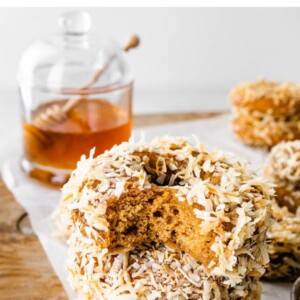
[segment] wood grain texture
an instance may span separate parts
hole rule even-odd
[[[0,299],[14,299],[18,300],[25,299],[67,299],[61,284],[50,265],[44,252],[36,236],[32,234],[23,234],[18,226],[20,218],[25,214],[24,210],[19,206],[5,186],[2,180],[0,180]]]
[[[67,299],[66,295],[45,254],[38,239],[31,231],[30,224],[25,211],[17,203],[0,178],[0,299],[28,300],[37,299]],[[210,117],[218,115],[218,113],[187,113],[185,114],[139,115],[134,118],[134,123],[136,127],[162,124]]]

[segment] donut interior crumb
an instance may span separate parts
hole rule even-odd
[[[109,224],[109,237],[110,243],[109,248],[113,251],[124,248],[126,249],[145,244],[147,245],[163,243],[178,251],[183,251],[188,253],[196,259],[207,265],[215,258],[210,248],[215,238],[215,233],[202,234],[200,228],[201,220],[195,217],[193,211],[193,207],[186,202],[179,202],[173,191],[168,188],[164,188],[152,187],[154,188],[141,191],[136,189],[132,189],[128,192],[123,194],[119,199],[111,200],[107,208],[106,217]]]

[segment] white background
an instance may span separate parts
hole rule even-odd
[[[135,74],[137,91],[134,108],[136,112],[156,112],[173,110],[214,110],[228,108],[226,96],[230,88],[241,81],[255,80],[261,77],[270,79],[300,81],[300,8],[86,8],[93,20],[92,33],[96,38],[111,37],[122,44],[125,38],[132,33],[138,33],[142,39],[141,47],[128,55]],[[0,8],[0,35],[1,39],[0,56],[0,89],[17,89],[16,76],[18,61],[25,47],[33,40],[59,31],[57,24],[58,17],[70,8]],[[0,99],[0,109],[7,105],[7,99]]]
[[[242,81],[255,80],[261,77],[270,79],[300,81],[300,8],[88,8],[93,23],[92,32],[97,38],[110,37],[122,43],[126,37],[132,33],[138,33],[142,39],[141,47],[128,54],[135,75],[136,87],[134,102],[134,113],[144,113],[182,111],[200,111],[223,110],[229,108],[227,94],[231,87]],[[0,36],[1,40],[0,55],[0,149],[10,151],[4,144],[19,137],[20,131],[16,74],[18,61],[25,47],[33,40],[58,32],[57,19],[64,12],[71,9],[55,8],[0,8]]]
[[[132,33],[138,33],[142,39],[142,45],[138,50],[129,54],[132,65],[135,71],[137,87],[143,89],[165,89],[169,90],[178,89],[227,89],[241,80],[252,80],[262,76],[273,79],[292,80],[298,80],[300,64],[300,9],[267,8],[140,8],[90,8],[86,9],[91,15],[93,23],[92,31],[95,37],[111,37],[122,43],[125,37]],[[18,61],[23,50],[32,40],[42,37],[47,34],[58,32],[57,20],[61,13],[70,9],[57,8],[22,8],[14,9],[0,8],[0,32],[1,36],[0,59],[0,88],[12,88],[16,87],[15,76]]]

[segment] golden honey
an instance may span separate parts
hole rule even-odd
[[[77,161],[80,159],[81,155],[89,155],[90,150],[95,147],[97,156],[114,145],[128,140],[131,134],[132,126],[132,122],[131,107],[124,111],[120,107],[109,102],[104,99],[83,99],[68,113],[67,118],[61,121],[38,122],[40,114],[45,113],[46,109],[54,105],[64,106],[67,100],[61,100],[51,101],[38,107],[32,114],[32,123],[23,122],[24,144],[24,160],[22,166],[29,175],[51,185],[56,185],[60,186],[67,181],[70,173],[76,166]]]

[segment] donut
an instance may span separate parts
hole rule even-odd
[[[251,300],[260,299],[261,285],[257,277],[246,276],[240,283],[233,287],[229,288],[222,282],[225,279],[219,277],[207,275],[202,265],[186,253],[176,252],[161,245],[156,248],[152,247],[137,248],[124,253],[114,254],[109,254],[105,253],[97,266],[89,264],[88,271],[83,272],[83,276],[77,276],[80,272],[79,266],[81,262],[79,257],[77,262],[70,271],[70,279],[74,289],[82,291],[82,296],[86,299],[125,299],[136,300],[157,299],[161,300],[182,299],[195,299],[200,300],[204,299],[245,300]],[[97,272],[93,274],[93,268],[97,268]]]
[[[300,210],[297,210],[300,204],[300,140],[283,142],[273,147],[266,161],[264,172],[265,177],[276,184],[274,188],[277,195],[276,200],[272,205],[272,217],[274,221],[267,233],[270,243],[268,250],[270,257],[270,263],[264,276],[265,279],[288,280],[295,280],[300,274]]]
[[[297,139],[300,139],[300,115],[284,116],[274,116],[270,114],[256,111],[250,112],[248,110],[235,108],[233,109],[232,126],[235,136],[246,144],[269,149],[275,145],[283,141],[289,141]]]
[[[70,251],[68,267],[71,283],[75,290],[84,295],[100,293],[106,289],[114,290],[113,281],[104,281],[107,272],[102,271],[103,264],[108,260],[112,262],[121,254],[130,259],[134,253],[143,253],[142,247],[157,249],[164,247],[173,251],[176,257],[188,257],[201,266],[202,271],[194,274],[202,278],[208,278],[208,283],[193,281],[189,287],[191,294],[203,293],[202,288],[212,285],[219,289],[219,283],[226,289],[231,289],[223,299],[244,299],[229,295],[232,289],[241,290],[241,295],[247,295],[251,289],[248,285],[257,285],[257,280],[263,275],[265,267],[269,260],[265,242],[266,232],[270,222],[270,207],[274,192],[272,185],[255,175],[249,168],[246,162],[240,161],[237,157],[218,151],[207,151],[202,144],[191,144],[187,139],[178,137],[161,137],[148,142],[129,142],[116,146],[94,159],[92,152],[89,158],[83,156],[76,169],[63,189],[63,198],[60,208],[63,218],[67,218],[65,232],[70,235],[69,242]],[[156,280],[160,271],[153,270],[153,276],[140,287],[158,294],[167,287]],[[141,284],[132,277],[129,271],[130,289],[136,290]],[[146,276],[146,260],[139,271],[142,276]],[[181,290],[181,284],[177,280],[173,287],[177,292]],[[155,262],[155,252],[151,250],[150,261]],[[173,271],[163,264],[170,273],[167,277],[174,277]],[[124,265],[130,269],[132,259]],[[165,299],[154,296],[148,299]],[[203,295],[199,299],[210,299]],[[111,268],[117,267],[112,263]]]
[[[268,247],[268,251],[270,256],[270,262],[266,272],[263,277],[264,279],[271,280],[276,280],[293,281],[300,276],[300,216],[290,212],[286,206],[280,207],[275,201],[272,206],[272,215],[274,222],[268,231],[267,236],[270,243]]]
[[[258,80],[260,81],[249,83],[243,83],[232,89],[229,95],[231,102],[234,107],[247,109],[249,111],[256,111],[264,113],[268,112],[273,115],[285,115],[292,112],[295,114],[300,112],[300,85],[287,82],[275,82],[263,80]]]
[[[276,184],[275,190],[277,194],[277,201],[280,206],[287,206],[291,212],[295,212],[300,205],[300,140],[296,140],[294,141],[286,142],[282,142],[274,147],[272,149],[268,157],[265,165],[264,170],[265,177]]]
[[[291,142],[283,142],[272,148],[267,160],[265,168],[265,175],[269,178],[271,178],[275,183],[284,181],[296,185],[300,185],[300,140],[296,140]]]
[[[253,83],[241,84],[231,91],[229,96],[232,106],[232,127],[236,137],[246,144],[266,148],[270,148],[282,141],[287,141],[300,139],[300,85],[289,83],[270,82],[263,80]]]

